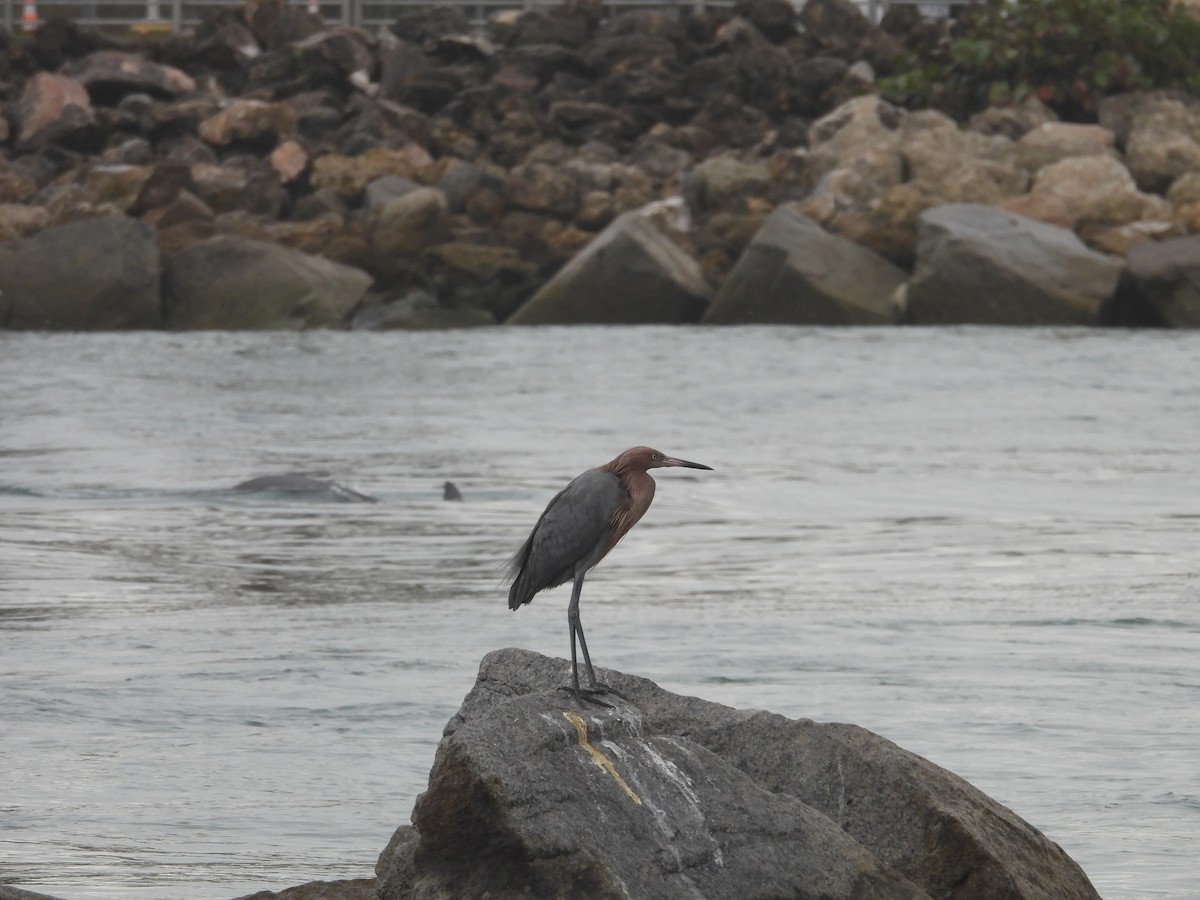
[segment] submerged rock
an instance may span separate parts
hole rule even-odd
[[[426,791],[417,801],[412,826],[401,826],[376,865],[380,900],[465,897],[712,898],[944,898],[956,900],[1095,900],[1099,897],[1080,867],[1034,827],[949,772],[857,726],[791,720],[762,711],[736,709],[662,690],[648,680],[609,671],[602,677],[628,699],[610,695],[611,707],[581,706],[557,688],[567,680],[567,662],[509,648],[485,656],[475,686],[447,726]]]
[[[307,498],[331,500],[341,502],[378,502],[376,498],[359,492],[333,481],[329,481],[298,474],[284,474],[257,477],[235,485],[234,490],[250,493],[276,493],[302,495]]]

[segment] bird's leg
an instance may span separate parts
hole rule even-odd
[[[574,581],[571,600],[568,609],[568,618],[571,640],[572,681],[570,685],[563,688],[571,693],[577,701],[588,702],[607,707],[612,705],[598,699],[597,695],[604,693],[617,693],[610,688],[597,682],[591,662],[579,616],[579,602],[585,571],[578,572]],[[587,688],[580,688],[576,650],[576,637],[582,650],[589,683]]]
[[[568,618],[571,634],[572,668],[572,684],[569,690],[579,700],[585,700],[605,706],[611,705],[595,699],[598,694],[611,693],[626,700],[624,695],[607,685],[597,681],[590,657],[579,613],[579,600],[585,571],[577,574],[574,582],[572,595],[568,610]],[[576,655],[576,635],[583,655],[588,681],[588,688],[580,688]]]

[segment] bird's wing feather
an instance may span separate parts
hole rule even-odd
[[[509,575],[514,579],[509,604],[513,610],[523,603],[528,603],[538,591],[571,581],[579,564],[594,565],[606,551],[614,512],[628,497],[617,476],[601,470],[589,470],[575,479],[550,501],[524,545],[509,563]]]

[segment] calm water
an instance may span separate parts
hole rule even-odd
[[[1064,845],[1107,898],[1200,898],[1200,334],[1049,330],[577,329],[413,334],[0,335],[0,881],[67,897],[215,900],[316,879],[364,877],[423,787],[442,727],[471,685],[481,655],[504,645],[566,655],[565,586],[511,614],[499,573],[548,499],[568,478],[637,442],[713,465],[715,472],[663,471],[654,508],[588,582],[582,612],[596,663],[647,676],[670,689],[735,705],[863,725],[964,776]],[[229,486],[256,475],[289,471],[330,476],[382,498],[377,505],[340,505],[231,494]],[[457,482],[466,502],[441,502],[443,480]]]

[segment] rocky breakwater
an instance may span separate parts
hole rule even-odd
[[[1094,124],[1064,124],[1035,99],[957,122],[931,110],[901,110],[875,95],[874,74],[887,72],[912,34],[935,26],[902,9],[875,27],[847,0],[810,0],[798,14],[787,0],[751,0],[701,16],[679,8],[611,15],[587,0],[495,17],[481,33],[457,9],[407,13],[377,34],[324,24],[303,10],[263,1],[219,10],[192,33],[123,41],[51,21],[30,38],[0,38],[0,327],[28,329],[154,328],[449,327],[506,322],[764,322],[821,324],[970,322],[1194,325],[1200,314],[1194,279],[1200,228],[1200,98],[1162,92],[1111,97]],[[1124,255],[1151,241],[1167,250],[1141,254],[1128,274]]]

